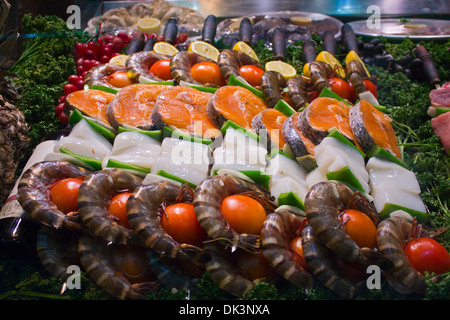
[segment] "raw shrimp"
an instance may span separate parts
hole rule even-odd
[[[328,79],[333,75],[333,71],[332,67],[328,64],[322,61],[315,60],[309,64],[309,72],[311,80],[315,86],[317,91],[320,93],[325,87],[331,90],[331,86],[329,83]]]
[[[348,299],[352,299],[364,290],[365,282],[361,281],[356,284],[343,277],[335,267],[335,265],[331,257],[331,252],[327,247],[322,244],[313,231],[313,229],[309,224],[303,228],[301,235],[302,237],[302,244],[305,261],[313,274],[322,284],[343,298]]]
[[[101,64],[91,68],[86,74],[84,78],[86,84],[90,87],[94,85],[103,86],[111,88],[118,89],[112,85],[108,81],[108,76],[109,76],[116,72],[126,71],[125,67],[116,64],[110,63],[104,63],[106,64]]]
[[[198,63],[209,62],[216,63],[211,60],[200,55],[192,51],[180,51],[173,56],[170,62],[171,73],[173,77],[178,84],[182,81],[200,86],[205,86],[216,87],[218,86],[212,83],[203,84],[199,82],[194,80],[191,75],[191,67]]]
[[[170,183],[166,181],[138,186],[128,200],[127,205],[127,211],[128,221],[131,227],[143,242],[146,247],[151,249],[164,256],[174,258],[189,260],[201,261],[208,258],[204,253],[202,249],[196,246],[187,244],[181,244],[174,240],[161,226],[161,220],[162,208],[171,204],[182,202],[192,202],[192,190],[187,186],[181,187]]]
[[[195,190],[193,202],[196,215],[200,225],[206,232],[209,236],[215,240],[224,241],[234,247],[240,247],[247,250],[252,251],[258,250],[260,245],[259,240],[259,236],[254,234],[239,234],[229,226],[221,212],[221,205],[224,198],[234,194],[244,194],[250,196],[260,202],[267,211],[272,212],[276,207],[268,191],[253,183],[226,174],[222,176],[212,176],[207,178],[200,183]]]
[[[264,257],[275,270],[288,281],[301,288],[310,289],[314,287],[314,279],[312,275],[295,262],[294,257],[294,253],[290,250],[289,240],[296,236],[304,221],[304,217],[298,216],[287,210],[280,210],[268,215],[263,225],[261,232],[261,238]]]
[[[120,244],[126,244],[137,240],[137,237],[132,230],[119,224],[112,216],[108,209],[111,199],[115,195],[123,191],[133,192],[134,189],[141,185],[142,178],[120,169],[104,169],[88,175],[80,187],[78,194],[78,208],[83,224],[97,236],[109,242]]]
[[[292,105],[296,111],[300,111],[304,109],[307,105],[309,101],[308,96],[308,89],[311,83],[310,79],[306,77],[302,76],[297,76],[287,80],[286,86],[288,90],[288,94]]]
[[[263,68],[260,62],[254,59],[245,53],[241,51],[229,49],[226,49],[221,51],[218,58],[218,62],[220,70],[227,82],[232,74],[237,77],[240,76],[239,72],[239,68],[244,65],[254,65],[262,69]]]
[[[151,281],[147,281],[136,283],[131,283],[116,266],[114,262],[114,256],[116,253],[113,245],[108,245],[100,239],[90,236],[86,234],[82,234],[79,240],[78,248],[80,256],[80,260],[81,264],[93,281],[107,292],[117,298],[122,299],[144,299],[146,294],[150,292],[159,289],[159,285],[155,282]]]
[[[354,192],[344,184],[332,181],[326,181],[317,183],[311,187],[305,199],[305,210],[307,217],[309,223],[322,243],[332,251],[343,259],[350,262],[357,262],[366,265],[376,264],[378,265],[383,264],[388,260],[378,252],[368,248],[360,248],[350,237],[346,231],[344,225],[339,219],[339,214],[343,209],[352,208],[360,211],[366,214],[372,219],[378,219],[376,211],[363,197],[360,193]]]
[[[425,277],[415,270],[405,255],[403,249],[405,242],[411,233],[413,227],[413,223],[402,217],[398,216],[392,216],[380,222],[377,229],[377,237],[378,247],[381,253],[392,262],[393,268],[387,270],[387,281],[398,291],[404,293],[412,293],[412,292],[424,295],[426,287]]]
[[[66,228],[74,230],[82,230],[82,223],[77,213],[65,214],[52,202],[49,189],[55,181],[67,178],[79,178],[91,174],[89,170],[74,165],[67,162],[51,161],[44,161],[35,164],[24,172],[19,182],[18,189],[17,199],[24,210],[31,218],[45,225],[55,228]]]
[[[278,102],[278,101],[282,99],[282,90],[286,87],[287,83],[286,82],[286,78],[280,73],[276,71],[265,71],[261,77],[261,89],[267,102],[268,107],[273,108]]]
[[[151,80],[158,82],[165,81],[158,78],[149,72],[150,67],[157,61],[166,59],[170,59],[170,56],[159,54],[153,51],[141,51],[132,54],[129,56],[125,63],[126,70],[132,79],[136,82],[140,82],[140,77],[142,76]]]
[[[365,70],[364,66],[360,61],[356,60],[350,60],[346,67],[348,79],[352,86],[355,92],[356,96],[359,96],[359,94],[365,91],[366,91],[364,81],[365,78],[370,78]]]

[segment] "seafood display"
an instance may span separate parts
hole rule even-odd
[[[106,31],[113,25],[134,29],[141,18],[158,17],[166,28],[164,34],[131,40],[128,54],[118,53],[109,61],[93,66],[83,73],[84,87],[64,96],[64,111],[70,125],[70,133],[56,141],[53,151],[42,161],[25,170],[19,181],[17,199],[27,216],[40,226],[36,250],[43,267],[65,287],[68,266],[80,266],[90,279],[115,299],[144,299],[166,287],[173,292],[193,293],[205,275],[231,298],[246,299],[262,282],[277,288],[292,285],[308,296],[320,286],[342,299],[356,299],[367,291],[368,266],[382,270],[382,280],[398,293],[425,296],[427,276],[415,269],[403,247],[411,238],[432,237],[426,226],[423,233],[417,232],[431,217],[416,174],[403,159],[403,150],[393,120],[387,113],[375,81],[358,55],[358,42],[345,24],[322,15],[293,12],[229,19],[220,22],[212,15],[196,20],[194,13],[160,0],[110,11],[88,23],[88,31],[95,34],[98,21]],[[286,47],[301,40],[303,50],[302,67],[293,74],[268,68],[265,61],[256,59],[252,46],[262,39],[275,55],[265,59],[285,63]],[[155,45],[174,47],[178,29],[191,24],[203,25],[202,40],[189,40],[172,54],[160,53]],[[207,52],[219,37],[225,43],[216,60],[208,58]],[[347,52],[346,57],[338,56],[341,32]],[[320,53],[311,36],[323,39]],[[77,185],[66,185],[57,190],[68,179],[76,180]],[[191,45],[196,41],[202,41],[200,48]]]

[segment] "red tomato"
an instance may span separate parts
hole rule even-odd
[[[367,215],[360,211],[352,209],[345,209],[341,214],[341,219],[345,225],[345,229],[349,235],[356,243],[360,247],[368,247],[374,249],[377,245],[377,240],[376,236],[377,230],[375,225],[371,219]]]
[[[161,225],[166,232],[179,243],[185,243],[197,246],[200,246],[206,237],[206,233],[199,224],[192,203],[177,203],[167,207],[161,217]]]
[[[302,244],[302,239],[301,235],[296,237],[292,238],[289,243],[290,247],[292,250],[294,254],[294,258],[296,263],[296,265],[300,265],[303,269],[308,270],[309,270],[309,268],[305,261]]]
[[[170,67],[170,59],[163,59],[156,62],[150,67],[149,72],[155,76],[163,80],[170,80],[174,78],[171,74]]]
[[[108,76],[107,81],[113,86],[118,88],[122,88],[126,86],[131,85],[133,82],[129,79],[126,71],[118,71]]]
[[[374,96],[374,97],[378,99],[377,92],[377,88],[373,82],[370,80],[366,79],[362,81],[364,81],[365,89],[371,92]],[[351,96],[351,100],[349,100],[355,102],[358,98],[355,93],[353,88],[351,84],[351,82],[347,83],[349,84]]]
[[[262,205],[254,199],[244,195],[232,195],[225,198],[221,204],[222,214],[232,228],[239,233],[256,234],[260,234],[263,223],[266,217],[266,212]]]
[[[112,215],[118,219],[118,224],[123,226],[127,228],[131,228],[128,222],[126,208],[126,204],[128,199],[131,194],[130,192],[122,192],[112,197],[110,204],[108,207],[108,210],[111,214]]]
[[[254,252],[256,253],[245,251],[247,250],[237,249],[235,259],[235,264],[236,268],[244,274],[248,279],[252,281],[268,277],[274,274],[274,271],[262,254],[262,252]]]
[[[347,82],[342,79],[334,77],[329,79],[329,83],[333,92],[340,96],[340,97],[349,101],[351,101],[352,97],[352,93],[350,87],[350,86]]]
[[[217,64],[213,62],[201,62],[192,66],[190,70],[192,78],[196,81],[201,83],[205,85],[208,84],[214,84],[218,86],[222,86],[226,84],[225,80]]]
[[[426,237],[416,238],[409,240],[405,247],[405,253],[408,259],[415,269],[422,274],[426,272],[439,274],[450,271],[450,256],[446,249],[439,243],[436,240]]]
[[[50,193],[51,201],[57,206],[59,210],[65,213],[73,212],[78,210],[77,202],[78,196],[78,192],[79,188],[83,181],[82,179],[76,178],[65,178],[55,182],[50,188]]]
[[[244,65],[239,68],[239,74],[248,82],[253,86],[256,87],[256,86],[260,86],[261,82],[261,78],[264,72],[265,71],[256,66],[252,65]]]

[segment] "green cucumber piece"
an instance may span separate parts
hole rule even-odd
[[[396,211],[398,210],[402,210],[410,214],[411,216],[416,217],[419,223],[424,223],[428,220],[429,216],[428,214],[423,212],[408,208],[400,205],[388,203],[386,203],[384,207],[380,213],[381,218],[384,219],[389,217],[391,213]]]
[[[112,88],[104,86],[97,85],[93,85],[89,88],[91,89],[98,90],[114,94],[115,94],[120,90]]]
[[[329,89],[325,87],[319,95],[318,97],[324,97],[333,98],[338,100],[346,104],[351,107],[353,105],[345,99],[344,99]]]
[[[212,143],[214,141],[211,139],[204,139],[192,136],[179,131],[174,130],[166,126],[163,129],[163,138],[174,138],[182,140],[185,140],[197,143],[200,143],[208,145]]]
[[[146,77],[141,75],[139,78],[139,82],[134,84],[148,84],[153,85],[151,84],[162,85],[175,85],[175,83],[173,80],[163,81],[154,81],[150,79],[146,78]]]
[[[249,90],[253,93],[260,98],[265,100],[265,98],[263,92],[243,82],[233,75],[232,74],[229,78],[228,85],[233,86],[240,86],[245,88]]]
[[[190,85],[189,87],[196,89],[203,92],[206,92],[214,94],[218,89],[218,88],[202,86],[194,85]]]
[[[387,109],[387,107],[379,105],[372,105],[373,107],[384,113],[386,113]]]
[[[348,166],[344,166],[343,168],[337,171],[331,172],[330,171],[326,173],[326,177],[330,180],[334,180],[339,181],[354,189],[355,189],[363,193],[365,193],[365,192],[359,181],[355,176]]]
[[[109,159],[107,163],[107,167],[112,167],[114,168],[127,169],[146,173],[150,173],[151,170],[148,168],[146,168],[139,166],[131,164],[124,163],[113,159]]]
[[[226,120],[228,121],[223,125],[221,129],[222,135],[225,135],[228,128],[230,128],[230,127],[236,130],[242,130],[245,134],[254,139],[257,141],[259,141],[259,136],[252,132],[240,126],[234,122],[230,120]]]
[[[356,147],[356,145],[354,144],[349,140],[341,133],[334,127],[335,128],[330,129],[329,132],[328,137],[332,137],[337,139],[347,145],[348,145],[352,147],[356,150],[364,157],[366,157],[366,154]]]
[[[367,152],[367,156],[368,158],[375,157],[386,160],[391,161],[407,169],[408,169],[408,167],[406,163],[405,163],[383,148],[379,146],[375,145]]]
[[[89,117],[83,115],[79,110],[75,109],[73,109],[69,117],[69,122],[72,126],[76,124],[83,119],[96,131],[99,133],[109,141],[111,142],[115,140],[116,135],[117,134],[110,129],[104,126],[93,120]]]
[[[436,107],[436,116],[438,116],[442,114],[450,111],[450,108],[446,107]]]
[[[297,157],[296,160],[299,164],[302,167],[308,172],[310,172],[316,168],[317,166],[317,165],[316,161],[313,155],[308,154],[300,157]]]
[[[296,207],[302,210],[305,210],[304,202],[302,200],[296,193],[292,192],[289,192],[285,193],[281,193],[278,198],[278,204],[279,206],[283,205],[287,205]]]
[[[275,106],[273,108],[281,112],[287,116],[289,117],[290,116],[296,113],[295,109],[294,109],[287,103],[283,100],[279,100]]]
[[[80,156],[76,154],[65,148],[60,148],[60,152],[63,153],[67,154],[79,160],[84,162],[92,167],[96,170],[102,170],[102,160]]]
[[[118,130],[119,133],[128,132],[137,132],[148,136],[160,142],[162,141],[162,130],[151,130],[153,131],[144,130],[136,128],[131,128],[119,127]]]
[[[196,188],[197,185],[171,174],[163,170],[159,170],[157,173],[157,175],[177,181],[183,184],[187,184],[192,188]]]
[[[280,154],[290,159],[295,160],[292,156],[288,154],[277,148],[272,148],[270,153],[266,158],[267,161],[269,161],[273,159],[277,154]]]

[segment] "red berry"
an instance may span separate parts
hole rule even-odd
[[[92,68],[100,64],[101,64],[100,61],[95,60],[91,60],[91,68]]]
[[[66,125],[68,124],[68,120],[69,120],[68,116],[63,112],[61,112],[58,117],[61,123],[61,124]]]
[[[83,77],[83,80],[88,71],[84,71],[81,75],[82,79]]]
[[[116,52],[112,54],[111,57],[111,58],[116,56],[121,54],[117,52]]]
[[[113,53],[118,51],[113,43],[107,43],[104,47],[104,49],[109,48],[111,51]]]
[[[78,90],[76,86],[72,84],[69,83],[69,84],[64,85],[63,87],[63,91],[65,95],[67,95]]]
[[[99,63],[108,63],[110,59],[110,57],[106,55],[102,55],[104,56],[101,56],[99,61],[101,62]]]
[[[115,37],[112,42],[112,43],[115,47],[116,50],[119,51],[123,48],[124,42],[121,38],[117,37]]]
[[[77,66],[76,71],[77,75],[80,75],[81,76],[84,71],[85,71],[83,66],[82,65],[78,65],[80,66]]]
[[[188,38],[186,33],[179,33],[177,37],[177,41],[180,45],[180,43],[184,43],[187,39]]]
[[[79,80],[74,84],[78,90],[82,90],[84,89],[85,81],[82,79]]]
[[[82,56],[83,56],[86,50],[86,48],[84,44],[82,43],[76,43],[74,47],[75,51],[76,51],[77,55]]]
[[[108,46],[104,46],[106,47],[102,48],[101,53],[102,51],[102,56],[106,56],[110,57],[115,51],[109,47]]]
[[[81,57],[79,58],[75,61],[75,65],[77,66],[81,65],[84,60],[85,59]]]
[[[66,95],[62,95],[64,96],[60,96],[58,100],[58,103],[62,103],[65,102],[66,98]]]
[[[87,45],[87,49],[93,51],[95,54],[98,51],[99,47],[99,46],[96,42],[90,41]]]
[[[60,115],[63,111],[65,107],[65,103],[63,102],[61,103],[60,103],[56,106],[54,111],[56,116],[59,117]]]
[[[87,49],[84,54],[83,57],[86,59],[90,60],[95,58],[96,57],[96,53],[93,51],[89,49]]]
[[[102,48],[104,46],[104,42],[102,38],[97,38],[97,43],[99,48]]]
[[[67,80],[69,83],[74,84],[79,80],[82,78],[78,75],[70,75]]]
[[[92,62],[96,60],[88,60],[87,59],[83,61],[82,66],[86,71],[91,69],[93,64],[94,63]]]
[[[107,34],[103,36],[103,41],[107,43],[111,42],[114,37],[113,35]]]
[[[122,31],[120,31],[119,33],[118,31],[117,37],[118,37],[124,41],[122,42],[126,42],[129,41],[129,37],[127,33]]]

